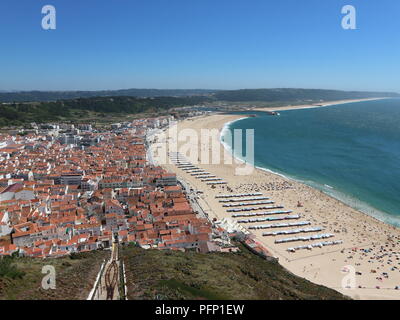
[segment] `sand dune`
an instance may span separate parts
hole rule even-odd
[[[370,101],[386,99],[388,98],[377,98],[353,99],[342,100],[330,101],[326,101],[318,103],[307,104],[301,105],[290,105],[279,107],[280,108],[274,107],[268,107],[254,108],[251,110],[258,111],[282,111],[286,110],[303,109],[317,108],[349,103],[366,101]]]

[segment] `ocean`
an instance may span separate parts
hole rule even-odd
[[[365,213],[373,216],[384,222],[400,227],[400,98],[351,103],[319,108],[280,111],[280,116],[270,116],[263,112],[253,112],[257,117],[246,118],[227,124],[221,136],[223,143],[226,130],[239,129],[255,129],[255,154],[254,165],[262,169],[271,171],[301,182],[318,189]],[[231,150],[236,157],[242,158],[235,150]]]

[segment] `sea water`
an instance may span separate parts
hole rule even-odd
[[[393,225],[400,226],[400,98],[350,103],[326,107],[281,111],[279,116],[272,116],[262,112],[255,112],[256,116],[229,123],[224,130],[241,129],[255,129],[255,166],[281,174],[319,189],[357,209]],[[233,149],[233,155],[242,158]],[[223,142],[224,133],[220,136]]]

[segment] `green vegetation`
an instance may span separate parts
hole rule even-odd
[[[331,289],[317,285],[294,275],[286,270],[276,262],[267,261],[252,253],[240,244],[240,253],[213,253],[203,254],[192,251],[183,252],[173,251],[144,250],[132,244],[122,247],[120,252],[126,268],[127,288],[127,300],[138,299],[208,299],[212,300],[227,299],[259,300],[282,299],[306,299],[310,300],[347,299],[343,295]],[[94,251],[53,259],[6,257],[0,259],[0,300],[85,300],[93,286],[101,264],[105,259],[109,259],[110,251]],[[55,267],[56,273],[56,289],[42,290],[41,283],[44,276],[41,271],[44,265],[51,265]]]
[[[230,90],[180,89],[132,89],[114,90],[92,91],[33,91],[11,92],[0,92],[0,102],[5,102],[9,103],[18,102],[41,102],[83,98],[104,97],[140,97],[144,98],[165,97],[180,97],[184,98],[191,97],[212,97],[216,100],[227,101],[270,101],[268,102],[279,101],[316,100],[331,100],[352,99],[374,97],[399,97],[399,94],[388,92],[367,92],[347,91],[316,89],[279,88],[273,89],[252,89]]]
[[[41,123],[45,122],[69,120],[79,120],[86,117],[103,118],[117,114],[122,115],[144,113],[156,113],[168,110],[174,107],[188,106],[206,102],[209,98],[197,96],[189,97],[169,97],[147,98],[125,97],[121,96],[119,97],[100,97],[83,99],[63,100],[52,102],[30,103],[20,103],[4,104],[0,106],[0,127],[15,125],[25,125],[31,122]]]
[[[217,91],[216,90],[194,89],[125,89],[121,90],[113,90],[91,91],[30,91],[8,92],[0,92],[0,102],[36,102],[53,101],[67,99],[87,98],[96,97],[124,96],[137,97],[176,97],[199,96],[209,95]]]
[[[92,252],[76,254],[70,257],[65,257],[54,259],[45,259],[21,257],[5,257],[0,259],[0,299],[5,300],[79,300],[86,299],[94,283],[102,261],[109,258],[110,251],[92,251]],[[41,284],[42,280],[45,275],[41,272],[44,265],[51,265],[55,267],[56,273],[56,289],[50,289],[46,290],[42,289]]]
[[[128,299],[256,299],[268,300],[273,299],[346,299],[340,293],[325,287],[317,285],[294,275],[286,270],[276,262],[267,261],[253,254],[240,245],[241,253],[216,253],[202,254],[191,251],[185,252],[145,250],[130,245],[123,248],[122,253],[124,259],[126,270],[128,293]]]
[[[2,258],[0,258],[0,278],[5,277],[9,278],[10,279],[22,279],[25,274],[24,272],[19,270],[15,264],[13,263],[15,256],[6,256]]]

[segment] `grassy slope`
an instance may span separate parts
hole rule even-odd
[[[288,272],[277,263],[267,261],[251,253],[242,246],[241,253],[219,253],[201,254],[193,252],[178,252],[146,250],[130,246],[123,249],[126,272],[128,292],[128,299],[263,299],[344,299],[345,297],[335,291],[325,287],[316,285],[304,279],[298,277]]]
[[[122,251],[126,269],[128,293],[128,299],[242,299],[344,299],[345,297],[333,290],[312,283],[288,272],[277,263],[267,261],[251,253],[242,246],[240,253],[219,253],[201,254],[193,252],[180,252],[145,250],[132,246],[125,246]],[[93,285],[103,259],[109,259],[109,251],[96,251],[79,255],[74,260],[69,257],[54,259],[15,258],[11,261],[13,266],[11,275],[15,275],[15,271],[24,273],[21,277],[0,276],[0,299],[37,300],[71,300],[86,299]],[[50,264],[56,267],[56,290],[45,290],[41,288],[42,275],[42,266]]]
[[[21,258],[14,258],[11,263],[18,271],[22,271],[25,274],[20,278],[13,279],[7,276],[0,276],[0,299],[13,300],[77,300],[86,299],[93,285],[103,260],[109,258],[110,251],[96,251],[77,255],[74,259],[66,257],[55,259]],[[45,290],[41,288],[41,283],[42,279],[45,275],[41,273],[43,265],[53,265],[56,270],[56,289]]]

